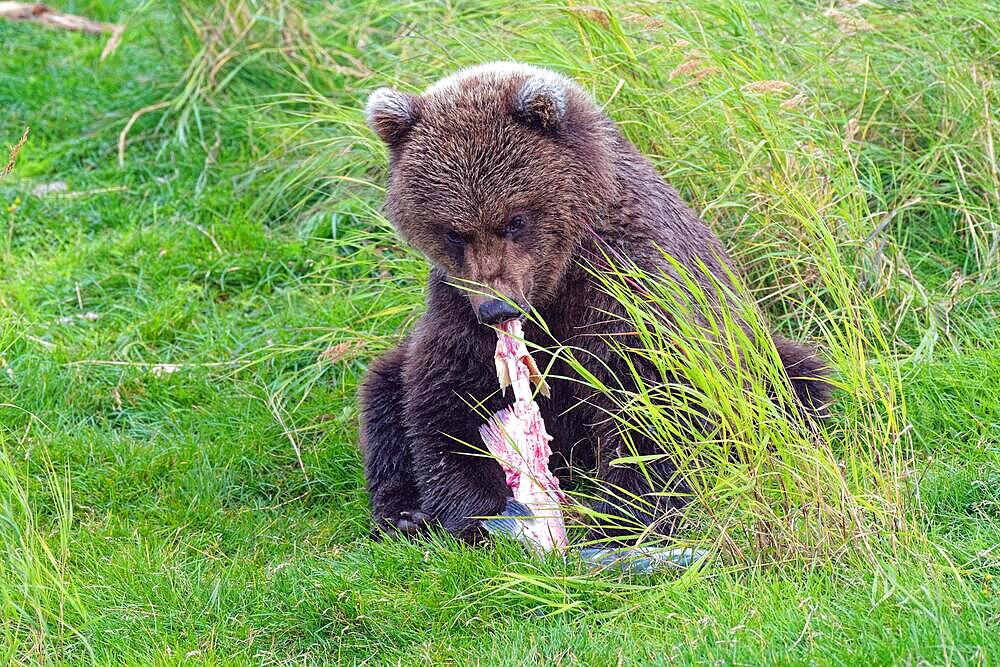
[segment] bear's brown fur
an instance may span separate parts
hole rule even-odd
[[[695,275],[706,270],[723,281],[733,267],[717,237],[696,217],[581,88],[551,71],[514,63],[496,63],[458,72],[416,96],[382,88],[369,97],[367,120],[389,148],[390,166],[386,213],[404,239],[433,261],[425,311],[403,343],[373,363],[361,387],[361,442],[374,517],[379,528],[411,533],[426,525],[439,525],[464,539],[477,535],[478,517],[497,515],[509,494],[499,464],[477,454],[483,411],[492,413],[504,406],[492,365],[496,333],[477,319],[495,305],[490,292],[540,314],[550,333],[527,321],[524,331],[529,342],[556,340],[593,355],[589,370],[610,386],[628,381],[627,362],[609,348],[607,336],[622,333],[625,326],[607,315],[622,310],[588,275],[587,260],[610,250],[651,274],[669,271],[663,250]],[[595,469],[605,485],[649,500],[642,508],[623,509],[606,500],[596,509],[668,534],[678,505],[633,466],[606,463],[629,452],[607,411],[615,407],[571,376],[569,368],[558,358],[550,372],[551,399],[539,399],[542,413],[553,440],[552,468],[565,484],[572,468]],[[779,353],[803,407],[818,415],[828,392],[823,364],[808,347],[775,338]],[[667,461],[646,466],[656,485],[672,480],[674,470]],[[630,442],[644,454],[658,451],[655,441],[637,442],[633,432]],[[539,352],[538,365],[545,369],[551,359]]]

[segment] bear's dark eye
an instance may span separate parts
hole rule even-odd
[[[521,214],[514,214],[507,220],[506,234],[515,234],[524,228],[526,222],[525,217]]]
[[[448,230],[445,234],[447,242],[451,245],[457,247],[461,247],[465,245],[466,241],[462,234],[454,230]]]

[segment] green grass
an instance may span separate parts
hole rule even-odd
[[[32,130],[12,175],[0,181],[0,662],[203,663],[642,663],[991,664],[1000,652],[1000,320],[1000,100],[995,2],[840,5],[719,0],[611,5],[599,11],[511,3],[297,2],[146,4],[88,1],[60,3],[60,9],[129,24],[121,48],[102,65],[100,38],[0,22],[0,148]],[[398,244],[379,212],[386,159],[360,114],[365,92],[386,82],[415,91],[457,66],[510,56],[559,69],[579,79],[723,238],[747,270],[747,285],[777,330],[819,342],[836,362],[843,397],[827,434],[834,449],[886,477],[852,481],[852,498],[885,497],[885,488],[905,487],[905,521],[867,537],[874,559],[836,550],[777,562],[731,558],[698,572],[629,579],[531,559],[515,545],[470,549],[443,537],[420,543],[371,543],[357,440],[355,386],[368,361],[395,340],[419,312],[425,264]],[[137,117],[118,165],[118,136],[135,111],[162,102],[168,105]],[[34,187],[64,180],[67,192],[33,196]],[[883,450],[903,456],[893,466],[878,458]],[[758,81],[789,83],[767,93]]]

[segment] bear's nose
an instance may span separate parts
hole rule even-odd
[[[478,309],[478,313],[479,319],[482,323],[490,325],[497,325],[512,319],[515,319],[521,316],[521,312],[515,307],[506,301],[499,299],[488,299],[481,304]]]

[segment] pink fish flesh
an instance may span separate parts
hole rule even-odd
[[[532,398],[532,383],[536,384],[542,394],[548,396],[549,389],[525,346],[520,320],[511,320],[499,326],[495,360],[501,389],[512,386],[515,401],[509,408],[502,409],[480,428],[481,437],[489,450],[503,468],[513,499],[526,507],[532,516],[518,517],[515,537],[537,551],[566,550],[568,545],[561,505],[566,499],[557,479],[548,468],[551,436],[547,433],[538,407]]]

